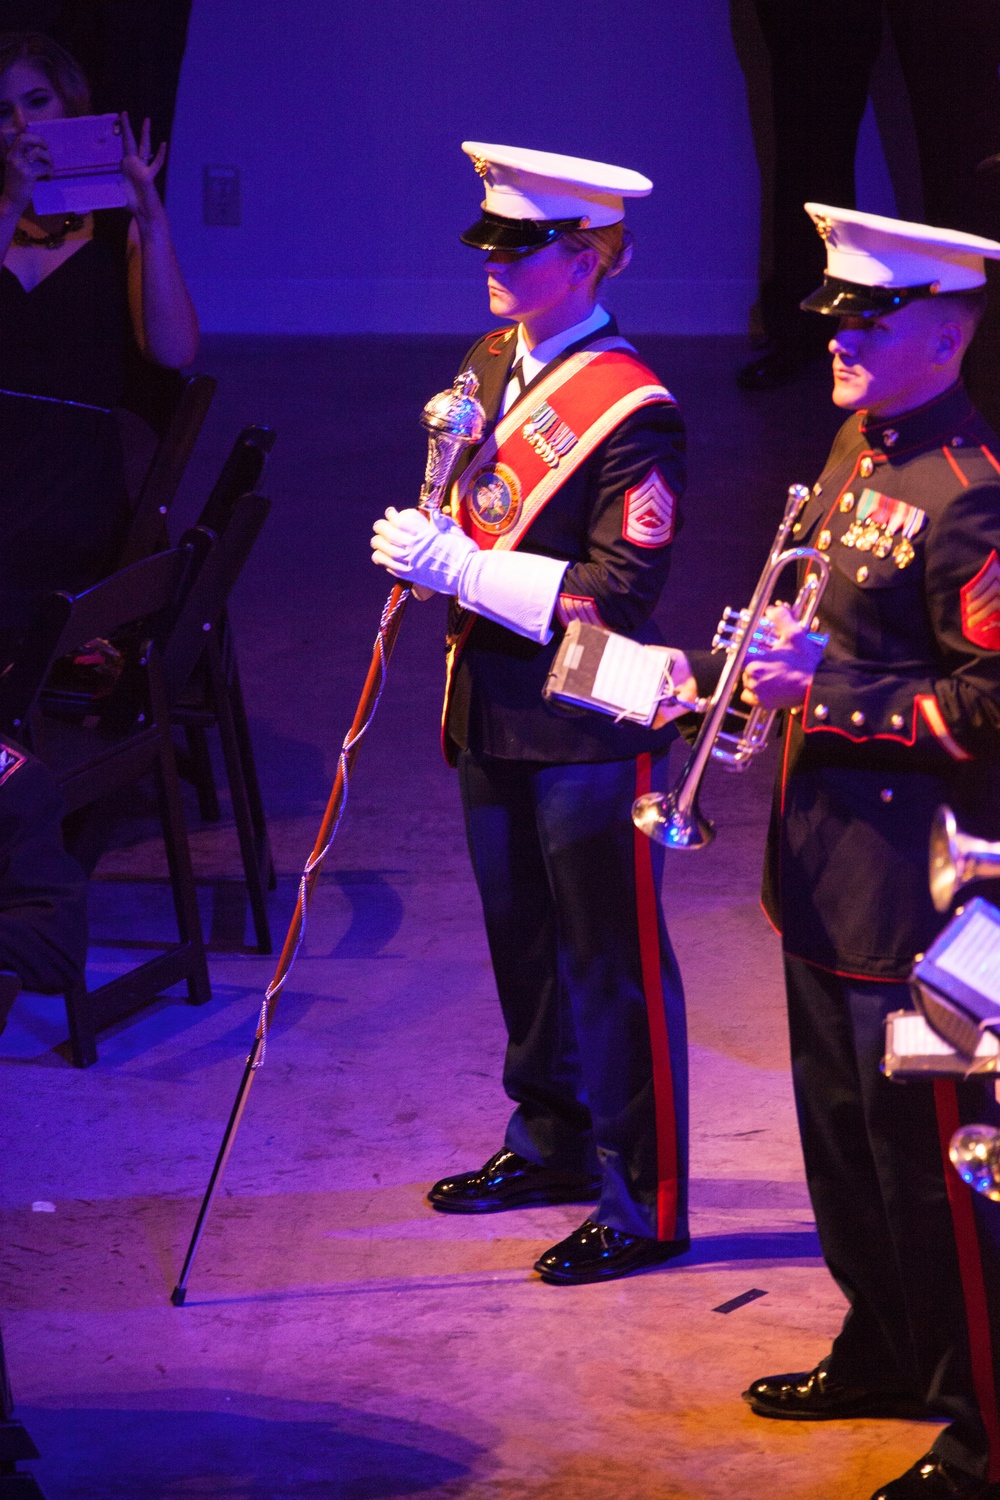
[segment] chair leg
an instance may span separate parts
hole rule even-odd
[[[165,714],[156,771],[157,794],[179,936],[182,943],[190,949],[189,967],[186,978],[189,1003],[202,1004],[211,999],[211,989],[197,899],[194,873],[180,795],[180,787],[167,718]]]
[[[196,790],[200,816],[204,822],[218,822],[222,818],[209,751],[207,737],[204,730],[197,726],[187,726],[185,731],[191,780]]]
[[[68,1023],[73,1064],[78,1068],[85,1068],[97,1062],[96,1036],[92,1019],[88,1013],[88,993],[85,980],[81,979],[64,996]]]
[[[227,636],[227,660],[224,680],[247,793],[248,802],[254,830],[261,878],[270,890],[276,889],[276,878],[273,858],[240,679],[231,636]]]
[[[272,953],[272,945],[265,891],[267,877],[262,866],[261,853],[245,776],[245,768],[219,653],[210,646],[207,652],[209,677],[238,836],[258,950],[262,954]]]

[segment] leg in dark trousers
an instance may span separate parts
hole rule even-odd
[[[888,15],[907,86],[918,141],[926,223],[1000,239],[1000,174],[976,174],[977,163],[1000,151],[1000,9],[993,0],[965,0],[958,6],[951,0],[888,0]],[[989,296],[987,311],[965,358],[963,372],[973,401],[994,428],[1000,428],[1000,282],[995,265],[987,261]],[[947,100],[961,100],[961,107],[947,108]]]
[[[822,283],[826,251],[802,205],[809,200],[841,207],[855,206],[855,157],[859,126],[866,106],[870,76],[881,42],[882,12],[880,0],[829,0],[821,5],[796,0],[754,0],[771,66],[771,93],[774,140],[773,266],[761,287],[761,315],[765,333],[771,339],[808,350],[824,348],[830,333],[823,320],[799,309],[799,302]]]
[[[507,1147],[540,1164],[590,1171],[595,1153],[605,1185],[595,1218],[626,1233],[673,1241],[687,1236],[687,1088],[683,993],[658,902],[659,861],[653,845],[636,833],[629,817],[632,800],[654,780],[650,759],[597,765],[540,766],[464,755],[459,766],[468,833],[509,1042],[504,1074],[505,1089],[518,1105],[507,1130]]]
[[[832,1378],[869,1391],[917,1397],[952,1422],[934,1446],[944,1459],[984,1477],[989,1454],[988,1431],[997,1428],[992,1349],[996,1337],[979,1313],[991,1303],[1000,1305],[997,1252],[1000,1241],[1000,1218],[991,1204],[973,1204],[971,1191],[946,1174],[944,1158],[951,1116],[982,1120],[997,1115],[991,1089],[981,1084],[892,1083],[880,1073],[886,1015],[908,1005],[908,991],[903,984],[841,978],[786,956],[793,1080],[809,1186],[824,1258],[851,1306],[826,1365]]]

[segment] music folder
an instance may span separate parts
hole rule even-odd
[[[602,627],[575,620],[568,624],[543,688],[543,698],[588,708],[650,727],[661,699],[669,693],[669,668],[676,655],[667,647],[641,644]]]
[[[911,973],[911,993],[930,1026],[967,1060],[975,1058],[983,1033],[1000,1032],[1000,911],[984,898],[976,897],[963,906],[922,957],[918,958]]]

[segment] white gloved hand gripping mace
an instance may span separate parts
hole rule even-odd
[[[331,846],[346,806],[350,774],[362,740],[374,717],[385,681],[387,668],[411,590],[408,584],[396,582],[384,606],[368,672],[351,726],[342,744],[335,779],[314,846],[300,878],[297,901],[277,965],[262,1002],[255,1036],[187,1251],[180,1278],[170,1297],[174,1306],[184,1305],[190,1272],[241,1121],[252,1081],[265,1059],[268,1033],[282,988],[292,968],[304,936],[307,911],[325,858]],[[479,381],[471,369],[458,376],[452,388],[433,397],[424,407],[420,421],[430,434],[425,475],[418,506],[427,513],[439,511],[458,457],[464,447],[481,441],[486,417],[477,395]]]

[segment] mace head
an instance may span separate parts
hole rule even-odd
[[[485,425],[485,412],[477,397],[479,382],[474,372],[469,368],[458,376],[451,388],[432,397],[425,406],[421,415],[422,425],[430,432],[452,437],[463,443],[476,443],[481,440]]]

